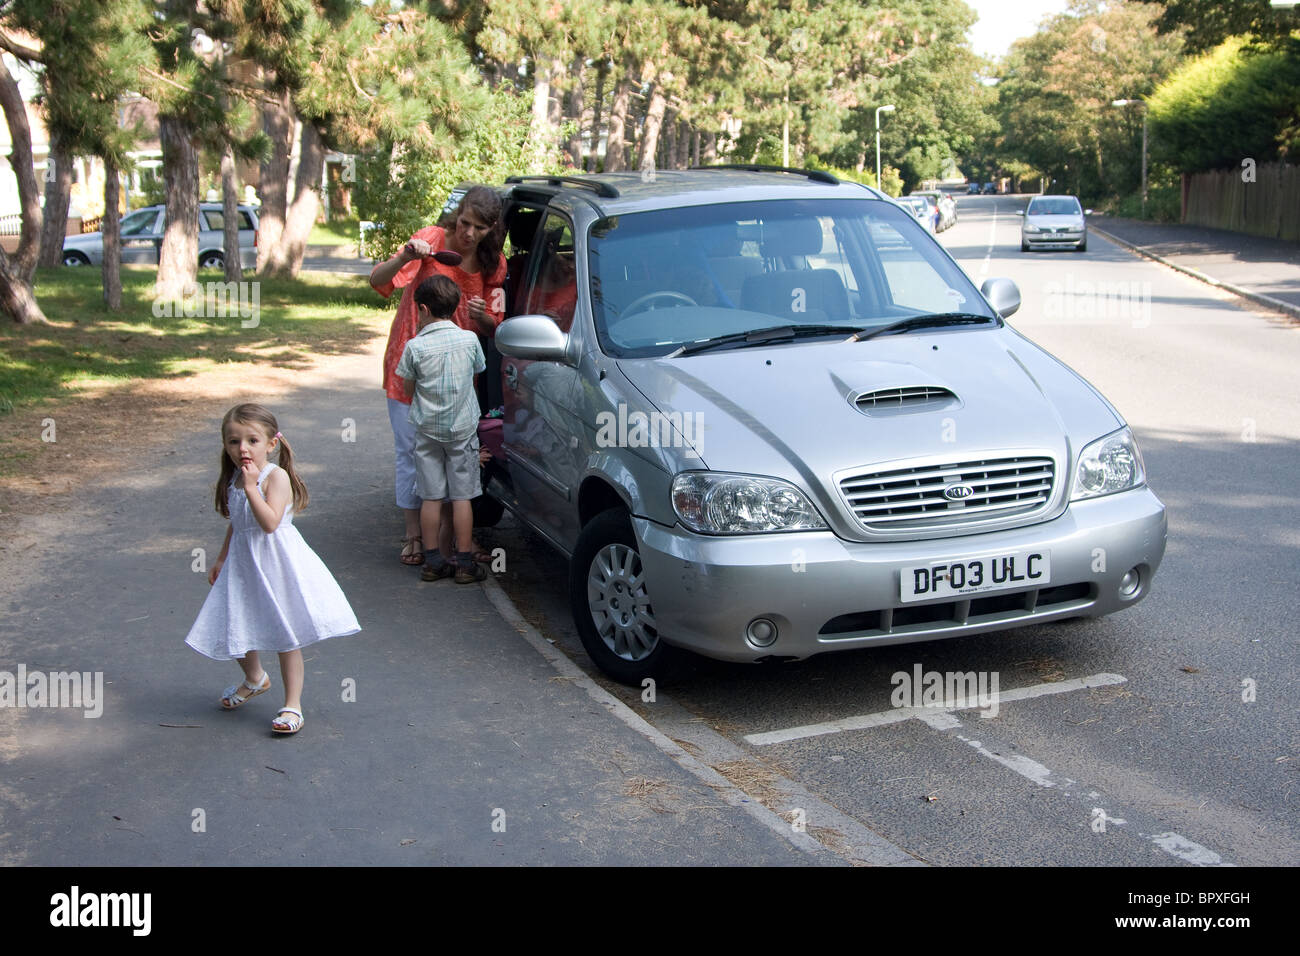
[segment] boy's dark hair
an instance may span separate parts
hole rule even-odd
[[[416,289],[414,295],[416,306],[425,306],[436,319],[446,319],[451,317],[458,306],[462,293],[455,282],[445,275],[436,275],[423,280]]]

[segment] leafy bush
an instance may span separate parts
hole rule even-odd
[[[530,102],[503,85],[492,91],[492,120],[472,128],[467,141],[452,156],[441,158],[406,144],[391,144],[358,158],[353,196],[354,208],[361,219],[383,224],[367,235],[366,252],[375,259],[387,259],[418,229],[435,224],[451,189],[464,182],[498,184],[508,176],[527,173],[533,151],[529,136]],[[544,172],[565,173],[557,141],[546,151]]]
[[[1288,128],[1294,129],[1300,117],[1300,39],[1293,39],[1277,48],[1256,49],[1247,37],[1234,37],[1202,56],[1187,62],[1158,87],[1149,99],[1152,156],[1186,171],[1239,167],[1244,156],[1262,163],[1279,159],[1279,146],[1289,145]]]

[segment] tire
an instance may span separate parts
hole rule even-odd
[[[85,266],[90,265],[90,259],[83,253],[71,250],[64,250],[62,262],[64,266]]]
[[[210,251],[200,255],[199,260],[199,268],[221,269],[224,268],[224,257],[222,253]]]
[[[1021,252],[1029,252],[1030,249],[1027,243],[1022,240],[1021,245]]]
[[[1087,242],[1086,237],[1077,245],[1075,251],[1078,252],[1086,252],[1087,248]]]
[[[608,676],[621,683],[637,686],[646,678],[656,674],[670,652],[654,624],[653,611],[645,585],[637,543],[626,510],[615,508],[601,513],[586,525],[580,534],[570,566],[570,598],[572,614],[583,645],[593,662]]]

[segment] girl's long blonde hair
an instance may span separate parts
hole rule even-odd
[[[226,428],[229,423],[236,422],[261,428],[265,433],[269,442],[280,432],[274,415],[260,404],[246,403],[231,408],[223,418],[221,426],[222,442],[220,476],[215,487],[215,509],[224,517],[229,517],[228,496],[230,483],[238,469],[225,448]],[[293,506],[296,512],[304,511],[310,499],[305,485],[293,467],[293,453],[287,440],[281,435],[276,463],[286,472],[291,482]]]

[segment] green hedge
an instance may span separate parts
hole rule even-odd
[[[1234,37],[1199,58],[1188,61],[1155,90],[1148,100],[1152,157],[1187,172],[1240,167],[1243,158],[1252,158],[1261,164],[1279,159],[1287,127],[1294,129],[1300,113],[1300,39],[1294,39],[1279,48],[1260,50],[1250,46],[1248,38]]]

